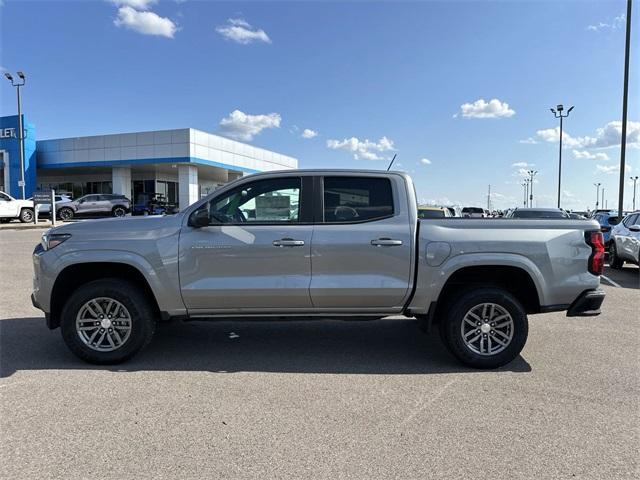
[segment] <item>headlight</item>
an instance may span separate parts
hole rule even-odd
[[[46,231],[42,236],[41,243],[45,251],[49,250],[59,245],[72,236],[69,234],[52,234]]]

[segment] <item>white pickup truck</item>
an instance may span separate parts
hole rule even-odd
[[[0,221],[4,223],[18,218],[21,222],[26,223],[32,222],[34,218],[34,203],[30,200],[19,200],[14,198],[8,194],[0,191]]]
[[[374,319],[400,314],[417,318],[426,331],[435,323],[446,346],[464,364],[479,368],[495,368],[513,360],[524,347],[528,333],[528,314],[565,310],[569,316],[599,315],[604,293],[598,288],[604,263],[604,248],[599,225],[595,221],[575,220],[460,219],[446,218],[419,221],[414,185],[407,174],[396,172],[332,170],[298,170],[253,175],[234,181],[176,215],[92,221],[61,226],[47,232],[33,254],[35,272],[33,304],[44,311],[49,328],[61,327],[63,338],[71,350],[82,359],[96,363],[118,363],[131,357],[151,340],[157,322],[175,318],[186,320],[259,317],[267,321],[280,317],[309,318]]]

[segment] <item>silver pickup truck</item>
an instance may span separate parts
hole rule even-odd
[[[44,312],[49,329],[61,327],[63,339],[76,355],[91,363],[114,364],[130,358],[151,341],[158,321],[258,317],[268,320],[285,317],[310,318],[375,319],[397,314],[415,317],[424,331],[436,324],[446,348],[465,365],[478,368],[494,368],[510,362],[523,350],[528,334],[528,314],[567,310],[567,316],[599,315],[604,293],[598,288],[604,262],[604,248],[599,226],[594,220],[501,220],[448,218],[418,221],[415,188],[408,174],[394,172],[333,170],[299,170],[251,175],[234,182],[173,216],[102,220],[66,225],[47,231],[32,255],[35,269],[33,304]]]

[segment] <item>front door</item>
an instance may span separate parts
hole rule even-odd
[[[249,313],[253,310],[263,313],[311,308],[309,286],[311,273],[310,250],[313,225],[308,220],[302,195],[307,185],[312,183],[294,175],[247,182],[227,192],[218,195],[198,208],[192,215],[207,211],[209,226],[199,228],[184,226],[180,238],[180,278],[183,299],[191,315],[221,312]]]
[[[352,310],[363,312],[372,310],[385,311],[401,307],[408,296],[412,269],[413,237],[409,218],[405,183],[396,183],[386,176],[324,176],[321,199],[323,207],[314,229],[312,249],[312,271],[311,296],[314,307],[335,310]]]

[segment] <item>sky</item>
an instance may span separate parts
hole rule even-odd
[[[27,73],[22,106],[39,139],[187,127],[217,133],[296,157],[301,168],[350,168],[385,169],[395,153],[395,168],[412,174],[420,203],[486,206],[489,184],[493,208],[519,207],[523,200],[522,174],[535,169],[534,197],[536,206],[556,206],[558,183],[558,122],[549,109],[557,104],[576,107],[564,121],[562,206],[569,209],[594,208],[597,182],[602,184],[608,208],[617,206],[622,108],[626,1],[392,1],[383,2],[363,1],[235,1],[155,0],[35,1],[0,0],[0,68]],[[628,177],[640,174],[640,28],[637,4],[633,13],[625,207],[630,209],[633,188]],[[15,115],[15,92],[6,80],[0,83],[0,115]]]

